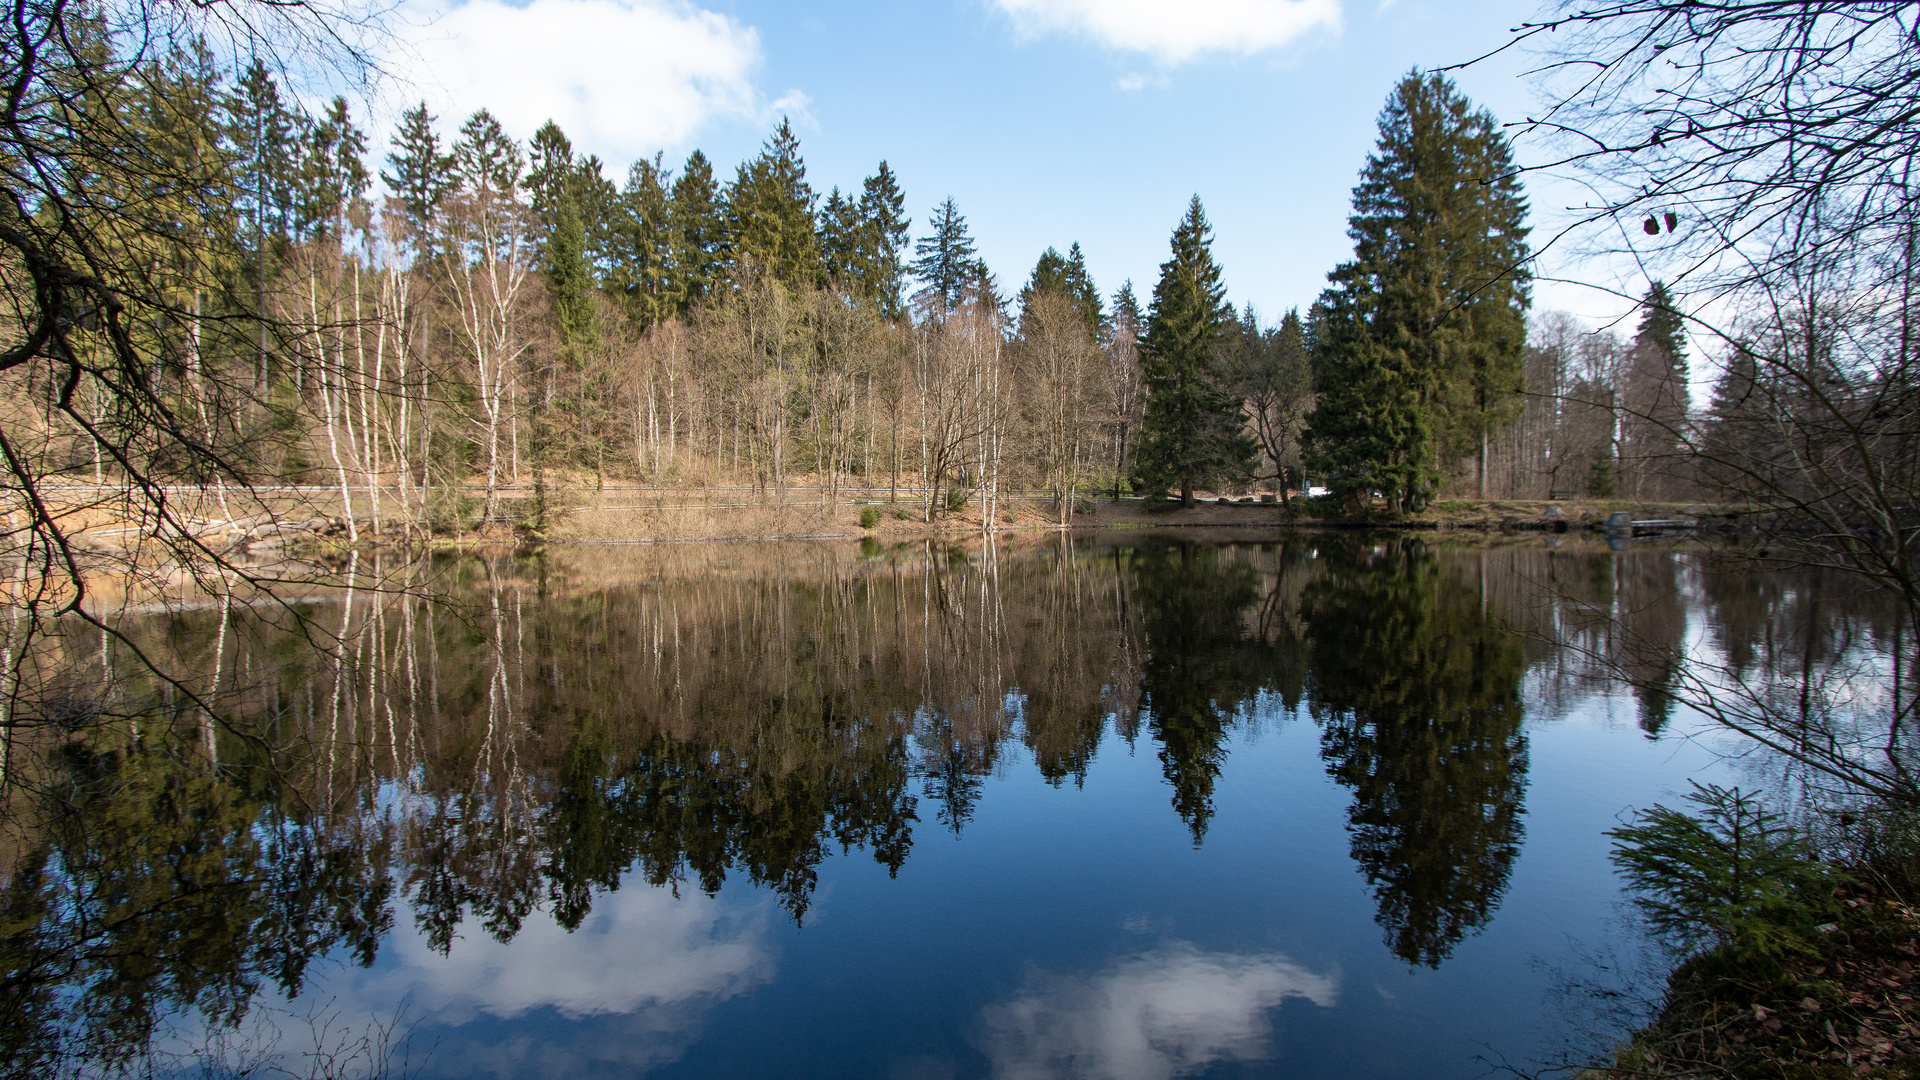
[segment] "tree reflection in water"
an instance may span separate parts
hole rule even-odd
[[[1296,536],[1280,543],[1210,545],[1155,539],[1090,549],[1063,538],[1037,551],[916,547],[861,559],[835,549],[724,547],[649,554],[586,552],[550,559],[462,558],[371,569],[376,579],[430,574],[440,598],[366,589],[313,604],[309,618],[339,630],[319,651],[267,620],[223,605],[147,618],[130,627],[140,648],[199,671],[230,722],[218,729],[155,686],[129,683],[95,636],[49,637],[33,662],[116,702],[78,715],[146,713],[138,724],[88,728],[16,754],[0,923],[0,1039],[9,1075],[38,1074],[55,1057],[109,1064],[139,1054],[163,1020],[190,1010],[225,1023],[264,990],[297,994],[313,959],[326,953],[370,964],[402,905],[429,947],[443,954],[472,925],[505,942],[540,908],[570,931],[631,874],[654,885],[717,892],[733,874],[772,892],[794,921],[804,921],[828,854],[857,851],[898,872],[924,819],[962,834],[1013,748],[1023,748],[1048,784],[1083,783],[1108,735],[1153,739],[1174,808],[1200,845],[1216,815],[1214,792],[1236,729],[1307,706],[1331,777],[1351,791],[1350,853],[1372,887],[1389,948],[1408,963],[1436,965],[1494,914],[1520,846],[1527,767],[1521,685],[1541,715],[1608,688],[1605,667],[1583,661],[1647,641],[1650,684],[1683,636],[1687,609],[1674,594],[1687,571],[1675,553],[1538,548],[1437,552],[1412,541]],[[1809,673],[1887,628],[1839,601],[1814,606],[1804,581],[1756,578],[1704,588],[1724,649],[1736,664]],[[1768,613],[1797,603],[1811,629],[1776,640]],[[1666,722],[1664,706],[1643,697],[1646,727]]]
[[[1436,559],[1415,542],[1397,541],[1348,551],[1306,587],[1302,602],[1312,644],[1312,712],[1321,725],[1322,753],[1332,777],[1355,792],[1349,817],[1352,855],[1373,887],[1388,946],[1406,962],[1438,967],[1461,938],[1485,925],[1503,894],[1522,840],[1527,751],[1520,692],[1524,664],[1517,638],[1486,608],[1473,580]]]

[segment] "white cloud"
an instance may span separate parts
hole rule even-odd
[[[548,118],[557,122],[579,150],[602,154],[617,173],[627,161],[658,149],[686,147],[703,124],[716,119],[764,120],[769,110],[753,81],[763,55],[757,31],[731,17],[676,0],[532,0],[520,6],[498,0],[470,0],[442,5],[433,0],[416,0],[411,57],[397,93],[427,100],[448,131],[478,108],[488,108],[514,136],[525,140]],[[805,109],[805,96],[791,92],[774,105]]]
[[[1259,1061],[1269,1056],[1270,1010],[1289,997],[1305,998],[1322,1007],[1333,1007],[1338,997],[1338,976],[1315,974],[1278,955],[1204,953],[1189,945],[1177,944],[1120,961],[1104,973],[1084,978],[1042,978],[1012,1001],[984,1010],[984,1045],[997,1080],[1068,1078],[1091,1080],[1168,1080],[1198,1072],[1218,1061]]]
[[[1115,50],[1144,53],[1165,65],[1182,63],[1204,53],[1221,52],[1248,55],[1284,46],[1317,27],[1339,31],[1341,13],[1339,0],[992,0],[993,4],[1012,19],[1022,35],[1035,36],[1051,32],[1079,33]]]

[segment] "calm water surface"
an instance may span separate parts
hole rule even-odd
[[[97,1064],[152,1039],[156,1072],[296,1058],[401,1019],[412,1066],[429,1076],[1233,1077],[1469,1077],[1554,1056],[1575,1036],[1549,991],[1610,933],[1621,906],[1604,830],[1696,779],[1740,779],[1656,689],[1681,649],[1708,649],[1756,669],[1808,663],[1844,629],[1874,624],[1806,579],[1715,573],[1685,549],[1589,544],[1444,550],[1404,537],[1300,536],[1245,544],[1116,538],[969,548],[797,546],[574,550],[550,555],[353,567],[358,587],[302,609],[330,639],[317,650],[263,614],[209,607],[140,623],[139,639],[184,661],[270,741],[206,728],[219,769],[105,734],[56,758],[43,777],[66,793],[8,853],[9,1057],[89,1051]],[[1602,676],[1599,656],[1656,688],[1636,691]]]

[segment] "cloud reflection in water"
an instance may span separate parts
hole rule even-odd
[[[570,934],[543,912],[531,917],[510,944],[502,944],[474,928],[443,957],[432,951],[422,935],[397,933],[380,968],[361,976],[352,994],[371,1010],[396,1009],[403,1000],[425,1021],[422,1037],[437,1044],[428,1072],[447,1075],[562,1076],[571,1074],[640,1071],[678,1059],[700,1035],[704,1013],[714,1005],[771,981],[777,965],[765,938],[770,909],[763,903],[744,910],[693,890],[675,898],[669,888],[629,887],[597,896],[593,912]],[[574,1023],[559,1027],[511,1023],[548,1008]]]
[[[1034,980],[1012,1001],[985,1009],[982,1048],[992,1060],[994,1077],[1008,1080],[1045,1077],[1096,1080],[1171,1080],[1221,1061],[1257,1061],[1268,1057],[1272,1026],[1267,1012],[1288,998],[1303,998],[1325,1008],[1335,1005],[1338,994],[1338,974],[1318,975],[1277,954],[1207,953],[1185,944],[1175,944],[1118,961],[1104,973],[1082,977],[1045,976]]]

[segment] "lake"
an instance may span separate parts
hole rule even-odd
[[[527,1077],[1477,1077],[1503,1062],[1530,1068],[1590,1045],[1577,986],[1635,948],[1605,831],[1700,780],[1779,785],[1785,773],[1706,730],[1668,694],[1680,656],[1706,651],[1741,670],[1781,679],[1874,646],[1893,620],[1816,577],[1724,568],[1687,546],[1564,540],[1452,546],[1403,534],[1239,534],[1210,530],[965,542],[608,547],[344,564],[352,589],[311,591],[290,607],[207,598],[128,618],[118,645],[73,628],[60,643],[76,716],[119,715],[17,764],[3,916],[10,979],[0,1020],[9,1068],[231,1075],[274,1062],[299,1074]],[[173,687],[138,678],[134,648],[196,674]]]

